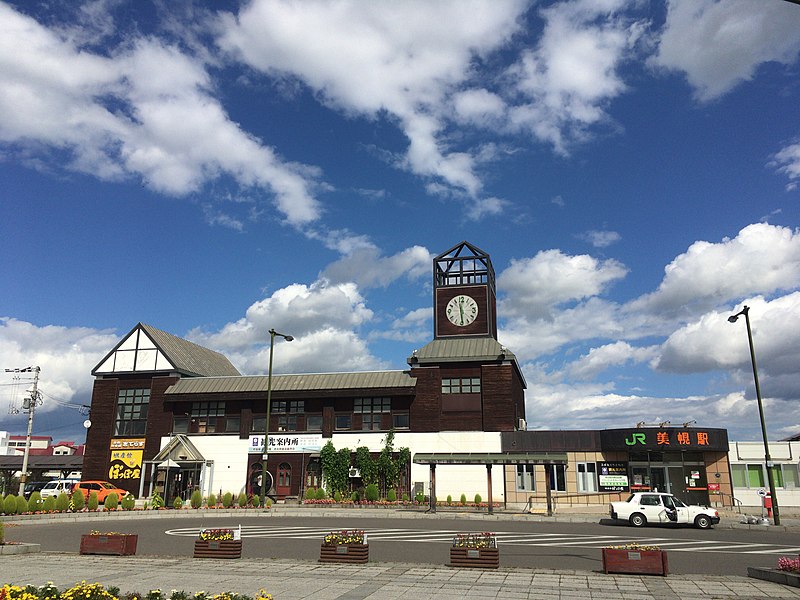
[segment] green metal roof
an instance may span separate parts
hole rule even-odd
[[[432,453],[428,454],[418,453],[413,456],[413,463],[418,464],[456,464],[463,465],[496,464],[567,464],[567,454],[550,452],[526,453],[504,453]]]
[[[373,372],[354,372],[311,374],[289,374],[272,376],[272,392],[295,392],[328,391],[367,389],[402,391],[413,393],[417,379],[412,377],[405,371],[377,371]],[[239,376],[237,377],[210,377],[182,379],[165,391],[167,395],[180,394],[199,394],[241,392],[267,392],[268,376]]]

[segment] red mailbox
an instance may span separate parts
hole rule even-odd
[[[763,505],[767,512],[767,516],[770,517],[772,516],[772,507],[773,507],[771,494],[767,493],[763,498]]]

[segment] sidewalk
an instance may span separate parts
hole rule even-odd
[[[427,600],[501,599],[618,600],[754,599],[773,598],[800,599],[800,589],[737,576],[667,576],[605,575],[600,573],[564,570],[501,568],[497,570],[464,569],[396,563],[373,563],[363,566],[337,566],[308,561],[239,559],[234,561],[164,557],[111,557],[48,553],[3,556],[0,565],[0,580],[18,585],[41,585],[51,581],[61,590],[83,580],[119,587],[122,593],[159,589],[167,595],[173,590],[214,593],[229,591],[252,595],[263,588],[277,600],[395,600],[400,599]]]

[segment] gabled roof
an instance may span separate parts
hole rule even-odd
[[[372,372],[349,372],[314,374],[272,375],[272,392],[318,392],[357,389],[394,390],[405,389],[411,392],[416,384],[416,378],[411,377],[407,371],[376,371]],[[240,376],[238,377],[210,377],[182,379],[167,389],[166,394],[203,394],[237,392],[243,393],[252,392],[267,392],[268,376]]]
[[[183,434],[176,434],[156,455],[150,462],[161,462],[169,460],[178,461],[191,461],[195,462],[204,460],[203,456],[193,443]]]
[[[189,376],[208,376],[239,375],[238,371],[224,355],[140,322],[111,350],[93,370],[91,374],[100,376],[109,374],[175,372]]]

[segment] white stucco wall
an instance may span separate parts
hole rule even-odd
[[[729,459],[731,466],[739,464],[765,464],[765,452],[763,442],[730,442]],[[784,465],[784,470],[788,468],[798,469],[800,465],[800,442],[774,441],[769,441],[770,456],[774,464]],[[788,483],[785,487],[776,487],[776,494],[780,507],[800,507],[800,490]],[[762,499],[757,493],[758,488],[734,487],[734,497],[741,502],[743,506],[760,509],[762,505]],[[764,488],[769,489],[765,479]]]

